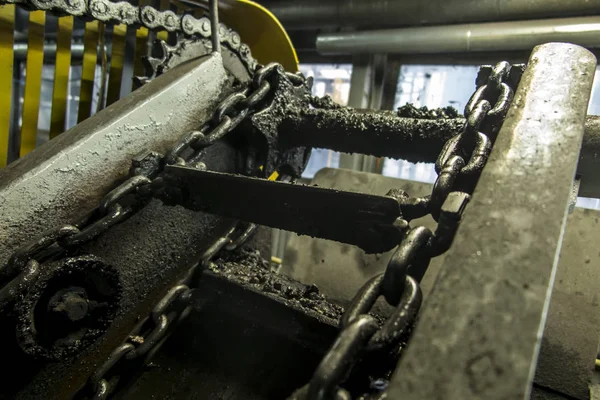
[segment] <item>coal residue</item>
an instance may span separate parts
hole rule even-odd
[[[310,105],[315,108],[322,109],[340,109],[345,107],[335,102],[329,95],[326,95],[322,97],[312,96],[310,100]]]
[[[301,308],[305,310],[315,312],[324,317],[337,321],[343,313],[343,308],[335,304],[330,303],[320,292],[316,285],[306,285],[283,275],[278,274],[272,271],[270,263],[261,257],[260,253],[255,250],[243,248],[232,252],[221,252],[219,257],[208,267],[211,271],[252,289],[274,296],[283,301],[289,306]]]
[[[455,108],[451,106],[443,107],[444,108],[429,109],[428,107],[424,106],[420,108],[415,107],[412,103],[407,103],[407,104],[398,108],[397,113],[399,117],[409,118],[428,119],[445,119],[456,118],[461,116]]]

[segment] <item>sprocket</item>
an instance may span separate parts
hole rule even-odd
[[[179,40],[175,46],[171,46],[163,40],[156,40],[152,50],[152,56],[143,58],[143,62],[145,67],[146,76],[142,77],[136,77],[136,84],[141,85],[153,79],[180,64],[189,60],[210,54],[212,51],[212,45],[210,39],[206,38],[195,38],[191,39],[185,38]],[[249,48],[244,44],[240,44],[239,34],[225,28],[221,23],[221,32],[225,31],[230,33],[222,36],[221,42],[221,53],[224,65],[229,74],[239,82],[246,82],[250,80],[258,64],[256,60],[252,58]]]

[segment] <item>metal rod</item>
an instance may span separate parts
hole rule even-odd
[[[218,0],[210,0],[210,13],[211,33],[211,37],[213,52],[216,52],[220,53],[221,49],[220,47],[219,30],[218,2]]]
[[[396,112],[388,111],[355,110],[343,108],[334,110],[312,109],[299,114],[292,115],[281,125],[280,138],[285,147],[304,146],[329,149],[342,152],[353,153],[360,149],[359,153],[404,160],[416,163],[420,162],[433,163],[447,140],[462,131],[465,122],[464,118],[441,119],[436,120],[399,117]],[[600,116],[587,116],[582,148],[577,173],[582,176],[579,196],[600,198],[600,178],[597,173],[600,168]]]
[[[589,51],[571,44],[553,43],[535,47],[509,111],[450,250],[446,253],[444,264],[426,301],[410,343],[390,383],[388,398],[430,400],[441,398],[452,400],[473,400],[528,399],[546,318],[565,226],[568,204],[583,134],[586,111],[592,86],[596,61]]]
[[[426,54],[468,52],[530,50],[537,45],[549,42],[568,42],[591,48],[600,46],[600,16],[519,21],[437,26],[365,31],[331,33],[318,35],[316,42],[317,51],[324,54],[391,53],[416,54]]]
[[[428,0],[410,1],[388,0],[317,0],[291,1],[270,1],[265,5],[282,23],[288,29],[300,29],[347,26],[358,27],[390,27],[478,22],[537,19],[592,15],[597,15],[600,8],[600,0],[539,0],[517,1],[477,0]]]

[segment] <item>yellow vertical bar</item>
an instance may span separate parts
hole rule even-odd
[[[136,30],[136,43],[134,65],[134,76],[142,76],[146,75],[144,66],[142,60],[143,56],[147,55],[147,47],[148,29],[143,27]]]
[[[57,45],[55,67],[53,93],[51,116],[51,123],[49,135],[51,139],[64,131],[65,125],[68,90],[69,76],[71,60],[71,39],[73,28],[73,17],[62,17],[58,19]]]
[[[145,70],[144,65],[142,61],[142,57],[147,55],[148,46],[147,48],[149,30],[143,27],[136,30],[136,36],[135,56],[134,63],[134,76],[145,76]],[[146,5],[150,5],[151,0],[139,0],[138,5],[140,8]]]
[[[159,9],[162,11],[166,11],[170,9],[170,0],[160,0],[160,1]],[[166,41],[168,38],[168,32],[166,31],[162,31],[157,33],[157,39]]]
[[[25,73],[26,75],[25,80],[24,97],[20,144],[20,155],[21,157],[32,151],[35,147],[36,143],[40,96],[43,61],[43,51],[45,24],[45,11],[34,11],[29,13],[28,34],[28,46]]]
[[[97,48],[99,36],[99,21],[94,21],[86,23],[84,37],[84,49],[82,71],[78,111],[78,123],[90,116],[91,112],[92,97],[94,85],[95,74],[97,59]]]
[[[7,163],[10,131],[12,91],[13,69],[14,54],[13,50],[15,9],[14,5],[0,6],[0,86],[1,90],[0,95],[0,167],[4,167]]]
[[[107,91],[107,106],[119,100],[124,61],[125,45],[125,40],[127,28],[126,25],[115,25],[113,28],[112,44],[109,80]]]

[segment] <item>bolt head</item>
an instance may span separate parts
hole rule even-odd
[[[449,217],[455,219],[460,219],[467,205],[470,200],[471,196],[467,193],[455,191],[450,193],[447,197],[443,204],[441,209],[440,216]]]

